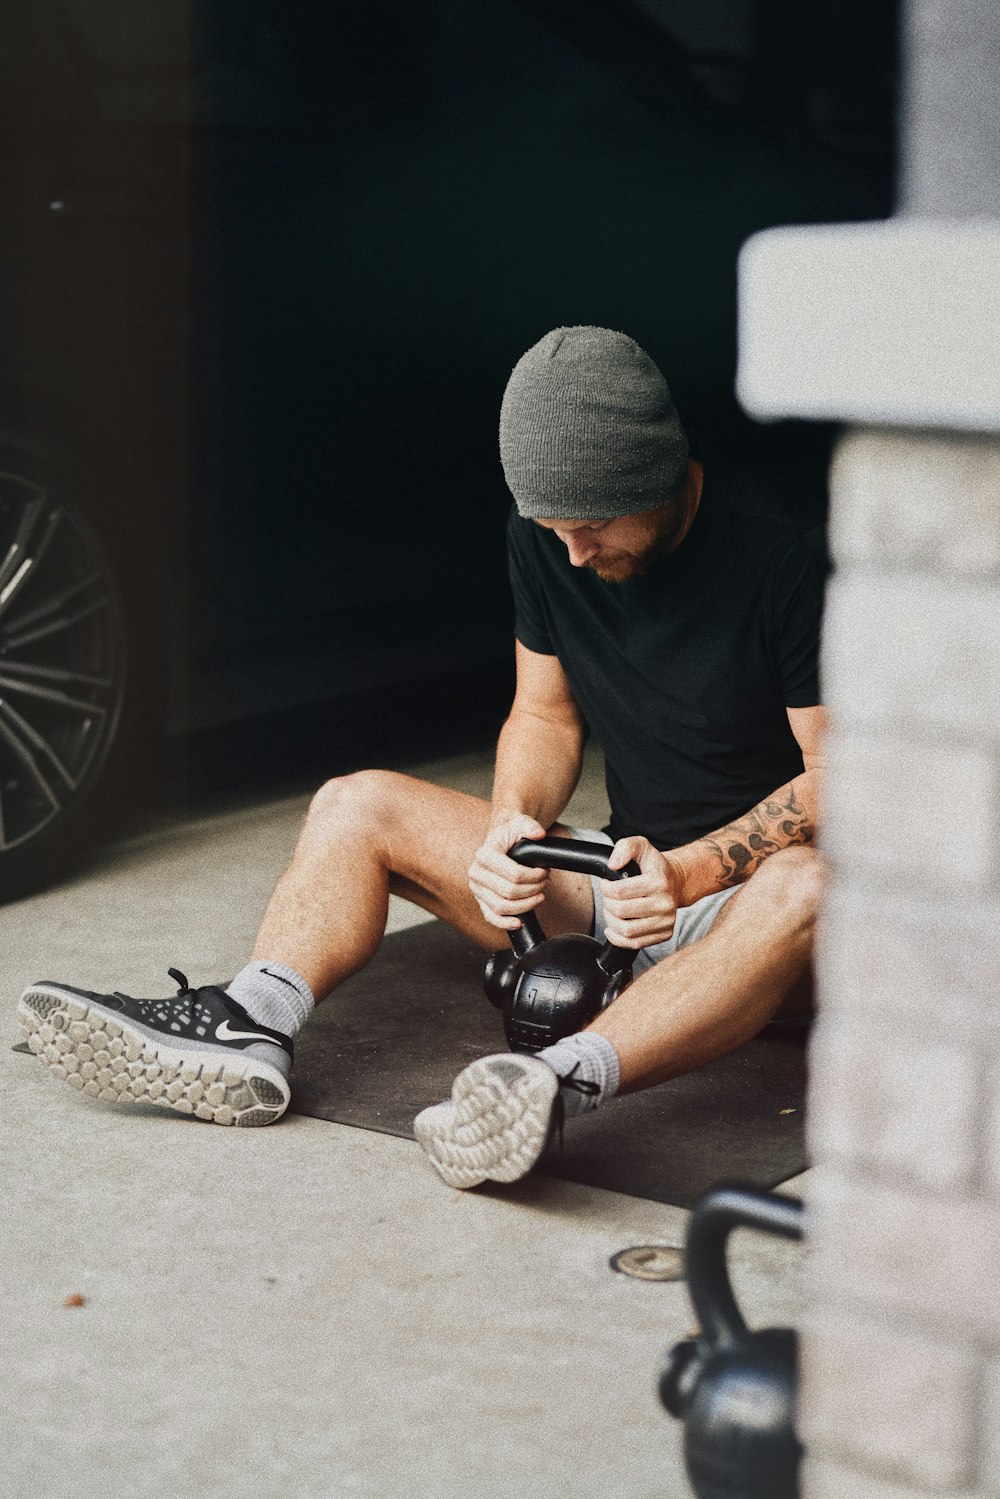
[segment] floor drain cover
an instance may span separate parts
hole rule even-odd
[[[654,1281],[676,1281],[684,1279],[684,1250],[671,1246],[645,1245],[629,1247],[615,1254],[609,1262],[612,1269],[635,1278]]]

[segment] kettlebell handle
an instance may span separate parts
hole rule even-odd
[[[560,869],[609,880],[618,880],[641,874],[640,867],[635,861],[629,861],[622,869],[610,869],[608,862],[611,849],[603,844],[554,836],[543,840],[521,839],[510,848],[507,856],[520,865],[527,867]],[[547,939],[535,911],[529,911],[520,916],[521,926],[509,932],[512,947],[518,956],[522,957]],[[596,961],[609,975],[631,965],[636,955],[632,949],[622,948],[607,940],[601,949]]]
[[[747,1334],[747,1327],[736,1303],[728,1275],[726,1252],[729,1235],[737,1227],[757,1228],[788,1239],[800,1240],[803,1233],[804,1205],[799,1198],[768,1193],[734,1185],[723,1185],[710,1191],[694,1208],[689,1222],[685,1245],[685,1264],[691,1299],[703,1332],[711,1342],[726,1347],[737,1343]]]

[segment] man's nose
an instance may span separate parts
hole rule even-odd
[[[577,537],[574,533],[565,538],[571,564],[577,567],[583,566],[599,549],[599,545],[592,539],[588,540]]]

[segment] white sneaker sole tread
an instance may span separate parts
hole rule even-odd
[[[427,1108],[418,1115],[413,1126],[416,1139],[448,1186],[468,1188],[489,1180],[508,1184],[527,1174],[543,1152],[549,1136],[554,1099],[558,1090],[558,1077],[547,1064],[530,1057],[515,1054],[486,1057],[469,1065],[458,1075],[452,1089],[452,1101]]]
[[[120,1104],[147,1102],[220,1125],[257,1126],[273,1123],[284,1112],[290,1100],[290,1088],[279,1070],[258,1057],[243,1055],[236,1049],[199,1048],[197,1044],[161,1045],[154,1032],[108,1010],[44,985],[37,985],[23,994],[17,1013],[30,1050],[60,1079],[89,1096]]]

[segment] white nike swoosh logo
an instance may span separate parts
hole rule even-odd
[[[216,1030],[215,1035],[217,1039],[227,1040],[232,1039],[263,1039],[259,1033],[240,1032],[232,1029],[227,1019],[219,1025]]]

